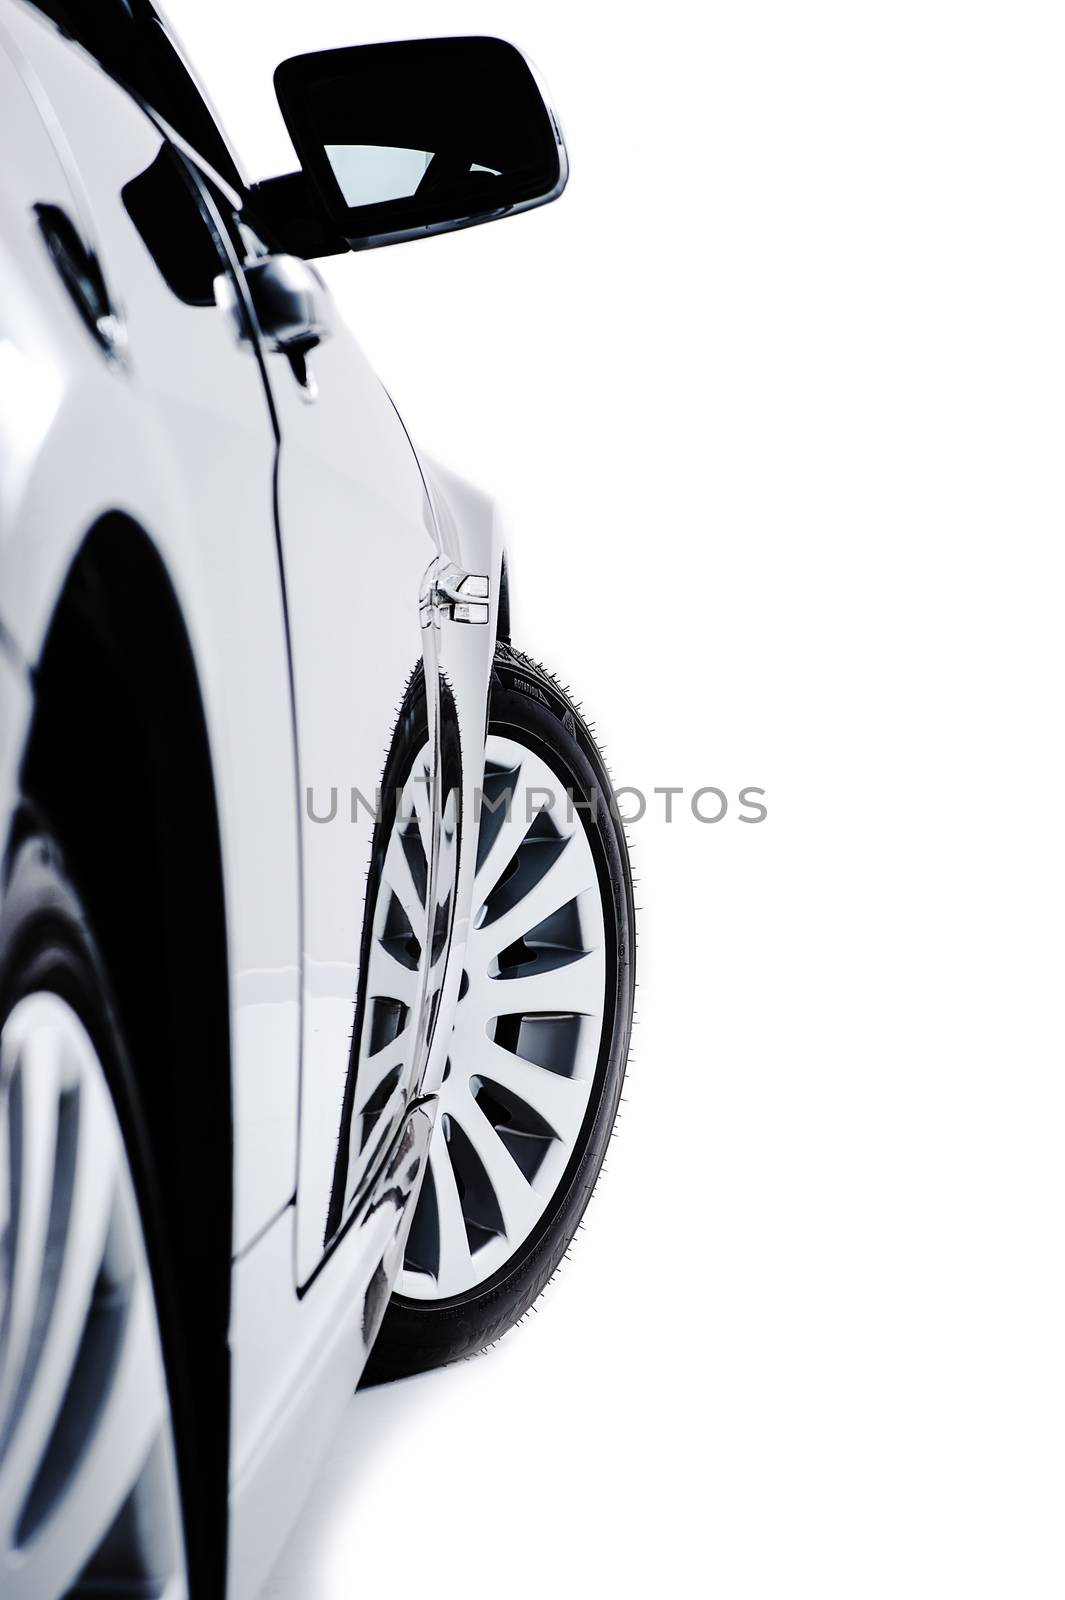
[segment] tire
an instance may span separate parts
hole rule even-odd
[[[559,1267],[595,1188],[617,1112],[629,1048],[634,996],[634,905],[628,850],[603,758],[584,719],[555,679],[527,656],[501,643],[496,652],[490,695],[487,755],[473,915],[455,1027],[426,1178],[411,1227],[406,1260],[370,1358],[364,1383],[386,1381],[468,1356],[496,1341],[523,1318]],[[533,819],[530,774],[556,795]],[[534,923],[484,965],[484,954],[532,918]],[[452,1181],[469,1250],[468,1263],[460,1244]],[[508,785],[513,809],[498,809]],[[515,797],[524,792],[528,810],[520,814]],[[571,796],[562,815],[557,796]],[[487,1129],[506,1149],[500,1156]],[[533,1196],[523,1201],[522,1178]]]
[[[163,1592],[185,1596],[190,1590],[174,1425],[153,1272],[142,1217],[151,1178],[143,1159],[134,1083],[88,918],[65,874],[59,849],[44,831],[32,831],[12,850],[0,908],[0,1590],[7,1600],[46,1600],[73,1592]]]

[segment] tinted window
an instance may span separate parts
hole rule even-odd
[[[238,188],[242,184],[228,148],[207,105],[148,0],[32,0],[65,33],[89,51],[108,72],[159,113],[222,177]]]
[[[205,206],[187,162],[167,143],[149,167],[122,187],[123,202],[146,247],[171,291],[187,305],[214,306],[214,279],[229,268],[228,257],[213,220]]]

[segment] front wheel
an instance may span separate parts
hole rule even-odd
[[[472,915],[456,1014],[426,1175],[408,1239],[405,1262],[366,1373],[371,1382],[419,1371],[470,1354],[499,1338],[529,1310],[559,1265],[593,1192],[616,1116],[629,1045],[634,993],[634,912],[629,859],[605,764],[589,728],[556,680],[524,655],[500,644],[493,672]]]

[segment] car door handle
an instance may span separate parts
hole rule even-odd
[[[118,356],[121,348],[121,324],[112,306],[98,258],[83,238],[76,224],[62,207],[53,203],[38,202],[33,208],[46,248],[60,278],[84,323],[96,341],[110,357]]]
[[[420,600],[420,616],[422,628],[426,628],[445,620],[470,624],[487,624],[490,616],[490,582],[488,576],[466,572],[452,562],[438,558],[432,565],[423,584]]]
[[[332,318],[328,291],[316,271],[306,262],[287,254],[257,258],[244,263],[242,272],[263,344],[267,350],[288,355],[305,355],[331,334]],[[229,317],[238,338],[250,342],[252,337],[233,283],[226,274],[215,279],[215,299],[221,310]]]
[[[229,320],[238,340],[254,346],[257,333],[265,350],[287,356],[302,397],[313,402],[317,397],[317,385],[307,361],[308,354],[333,332],[330,296],[322,279],[310,264],[290,255],[272,255],[244,262],[241,274],[255,318],[249,319],[235,283],[227,273],[217,276],[214,286],[216,303]]]
[[[276,255],[245,263],[244,273],[261,331],[268,348],[286,354],[305,354],[330,336],[333,327],[329,293],[319,274],[309,263],[291,255]]]

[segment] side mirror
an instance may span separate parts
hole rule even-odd
[[[465,37],[391,43],[324,51],[292,58],[279,65],[273,78],[281,110],[304,171],[335,232],[354,250],[376,247],[488,221],[549,202],[562,193],[569,171],[562,134],[528,63],[516,48],[496,38]]]

